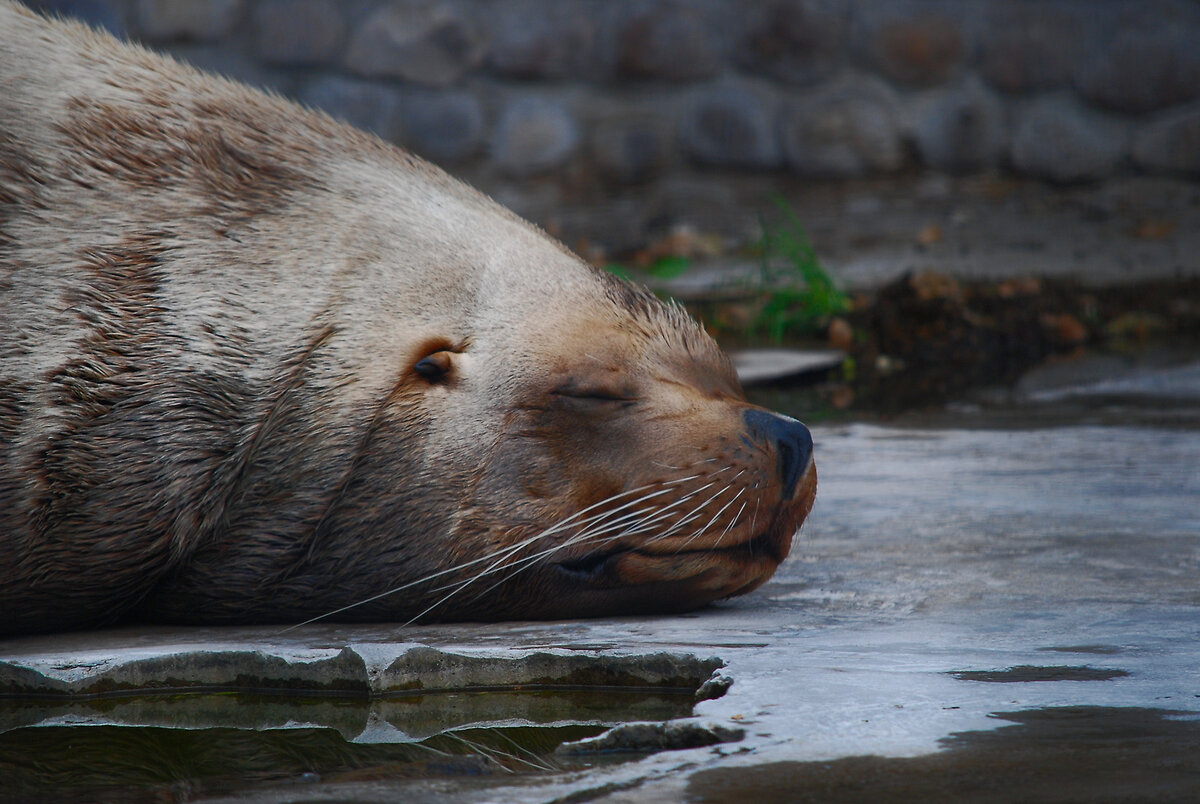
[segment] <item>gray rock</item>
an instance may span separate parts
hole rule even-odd
[[[557,2],[549,6],[539,0],[523,0],[517,4],[489,5],[485,7],[491,12],[488,22],[490,44],[489,63],[492,70],[501,75],[525,79],[559,78],[584,74],[596,59],[597,22],[594,15],[578,4]]]
[[[711,39],[698,5],[666,1],[641,10],[637,10],[620,24],[617,41],[616,73],[619,77],[659,79],[677,81],[711,77],[721,68],[716,46]]]
[[[76,18],[97,27],[101,27],[118,36],[124,36],[128,34],[123,4],[112,0],[26,0],[27,5],[46,14]]]
[[[474,155],[481,146],[484,132],[484,116],[482,107],[476,95],[463,91],[438,92],[425,90],[406,94],[401,102],[399,120],[400,140],[415,152],[438,163],[450,163],[460,161]]]
[[[660,173],[668,163],[672,146],[671,130],[662,120],[649,118],[604,120],[594,127],[591,143],[592,155],[597,165],[606,177],[625,183],[634,183],[644,181]]]
[[[526,176],[547,172],[564,164],[577,149],[580,139],[580,129],[573,115],[560,103],[545,98],[523,97],[508,104],[501,114],[491,141],[491,154],[498,167],[507,174],[514,176]]]
[[[930,167],[951,172],[968,172],[994,167],[1005,145],[1005,114],[1001,101],[977,80],[970,80],[960,87],[932,91],[918,102],[913,111],[912,137],[922,162]]]
[[[888,78],[904,84],[925,85],[940,83],[961,73],[973,49],[973,38],[965,17],[969,10],[960,3],[931,0],[895,0],[887,3],[860,3],[855,6],[853,27],[857,48],[868,63]]]
[[[1011,151],[1013,165],[1022,173],[1058,182],[1071,182],[1097,179],[1110,174],[1128,153],[1128,138],[1125,126],[1111,119],[1084,107],[1068,95],[1057,95],[1039,99],[1024,112],[1014,134]]]
[[[210,40],[218,38],[228,32],[239,19],[243,6],[242,0],[137,0],[135,18],[139,32],[147,39],[157,41],[181,39],[192,40]]]
[[[898,169],[904,160],[898,112],[898,102],[894,92],[878,79],[849,79],[824,88],[787,106],[781,116],[780,134],[787,163],[794,170],[805,175],[845,178]]]
[[[1133,155],[1137,164],[1149,170],[1175,172],[1200,175],[1200,105],[1194,104],[1185,108],[1174,110],[1147,125],[1136,134],[1133,145]]]
[[[773,348],[756,348],[730,351],[729,356],[733,363],[740,382],[745,386],[760,385],[825,372],[842,365],[846,359],[846,354],[839,350],[804,350]]]
[[[357,127],[374,133],[386,139],[397,139],[398,132],[399,97],[393,89],[377,83],[335,76],[319,78],[302,93],[302,100],[310,105],[323,109],[332,116]]]
[[[768,4],[759,4],[752,7],[751,18],[736,50],[736,61],[745,69],[796,85],[809,85],[827,78],[843,66],[849,38],[849,22],[846,4],[827,0],[777,0]]]
[[[473,26],[450,5],[439,5],[427,10],[421,7],[386,5],[364,19],[352,34],[346,58],[348,68],[365,77],[397,78],[419,84],[442,87],[451,85],[482,62],[486,54],[482,39]]]
[[[1077,64],[1075,83],[1080,92],[1090,100],[1119,111],[1141,113],[1200,97],[1200,24],[1192,14],[1191,18],[1175,20],[1157,14],[1142,26],[1134,25],[1141,20],[1133,18],[1118,27],[1110,40]]]
[[[992,84],[1005,91],[1016,92],[1060,87],[1070,84],[1073,66],[1086,52],[1099,50],[1101,46],[1096,39],[1098,26],[1093,23],[1093,16],[1085,6],[1060,3],[1048,3],[1043,0],[1008,0],[987,4],[981,29],[979,47],[979,63],[981,74]]]
[[[781,153],[768,102],[755,92],[732,86],[713,86],[693,92],[685,104],[679,123],[680,140],[684,151],[697,162],[714,166],[758,169],[775,167],[781,162]]]
[[[346,24],[336,4],[330,0],[263,0],[254,7],[254,19],[257,32],[257,52],[262,60],[274,64],[298,66],[312,66],[330,63],[339,55],[346,36]]]

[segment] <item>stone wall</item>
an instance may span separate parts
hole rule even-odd
[[[1009,173],[1062,184],[1140,173],[1200,178],[1200,3],[1190,0],[475,0],[27,0],[34,7],[76,15],[196,63],[315,105],[425,156],[570,238],[585,234],[606,253],[627,252],[654,232],[684,223],[735,237],[749,225],[738,194],[767,194],[779,183],[911,175],[922,170],[954,174]]]

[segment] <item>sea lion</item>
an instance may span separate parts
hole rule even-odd
[[[8,634],[97,626],[123,620],[187,623],[294,623],[317,617],[380,621],[556,618],[688,610],[759,586],[783,559],[815,496],[811,434],[799,422],[747,404],[726,356],[683,310],[586,264],[539,230],[430,165],[386,143],[286,101],[200,72],[74,23],[46,20],[7,0],[0,0],[0,459],[0,629]]]

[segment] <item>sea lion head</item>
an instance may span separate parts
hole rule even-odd
[[[422,326],[405,325],[413,341],[401,361],[401,375],[370,448],[373,498],[345,499],[343,506],[378,512],[385,494],[399,508],[344,530],[371,534],[369,542],[419,543],[424,553],[418,578],[403,561],[391,566],[372,550],[359,550],[373,589],[399,590],[374,600],[362,584],[364,602],[343,616],[455,619],[554,618],[687,610],[755,588],[774,573],[813,502],[816,483],[811,434],[800,422],[747,403],[728,358],[681,307],[584,263],[524,222],[497,217],[477,223],[470,286],[447,315],[429,315]],[[464,265],[458,252],[442,264]],[[351,561],[343,547],[338,562]]]
[[[810,433],[800,422],[747,404],[728,359],[685,311],[612,277],[593,274],[595,289],[589,303],[531,318],[522,332],[513,333],[527,349],[512,367],[518,380],[501,397],[499,437],[463,510],[455,533],[504,557],[480,583],[485,589],[495,585],[497,611],[514,604],[513,615],[566,616],[685,610],[751,590],[767,579],[788,553],[792,538],[813,503],[816,481]]]

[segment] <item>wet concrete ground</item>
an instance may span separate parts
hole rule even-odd
[[[284,634],[272,629],[194,631],[136,630],[0,642],[0,686],[99,682],[146,683],[189,675],[189,661],[236,679],[240,665],[261,682],[272,666],[303,675],[324,660],[338,678],[398,690],[414,676],[441,680],[428,686],[498,686],[536,679],[659,687],[659,696],[611,698],[599,689],[571,701],[476,692],[471,705],[428,694],[424,704],[377,700],[352,713],[273,698],[270,717],[246,705],[191,709],[181,701],[122,707],[117,699],[0,706],[11,743],[0,751],[0,764],[16,762],[39,728],[80,722],[232,729],[299,733],[306,728],[335,729],[350,746],[414,741],[446,730],[592,726],[557,738],[576,740],[625,720],[672,723],[675,730],[626,726],[548,757],[539,773],[511,774],[492,761],[413,774],[385,762],[363,776],[293,770],[283,783],[267,774],[236,789],[162,782],[157,789],[183,799],[225,795],[252,801],[648,801],[953,800],[957,801],[1186,800],[1200,796],[1200,429],[1183,411],[1200,409],[1196,361],[1140,362],[1105,359],[1103,370],[1076,363],[1046,371],[1017,388],[937,416],[887,426],[854,424],[814,428],[821,479],[817,506],[776,578],[751,595],[684,617],[414,628],[311,626]],[[732,684],[723,696],[691,705],[670,690],[693,687],[713,669],[709,656],[725,663],[715,676]],[[631,755],[613,747],[702,746]],[[1063,403],[1074,411],[1069,426],[1057,412]],[[252,713],[248,724],[227,712]]]

